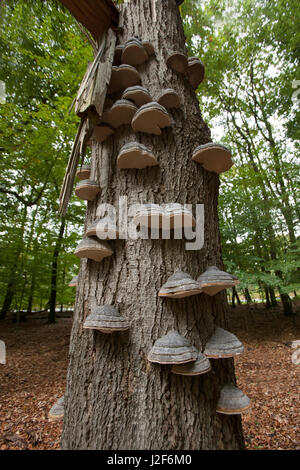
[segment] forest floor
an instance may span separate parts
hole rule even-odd
[[[266,310],[263,305],[256,304],[250,308],[242,306],[230,310],[228,329],[238,335],[245,345],[245,353],[235,359],[237,379],[239,386],[252,400],[251,412],[243,416],[243,427],[247,449],[300,449],[299,431],[300,427],[299,391],[300,366],[293,365],[291,358],[293,351],[290,346],[291,341],[300,339],[300,304],[297,305],[298,315],[293,318],[284,317],[280,309]],[[69,340],[72,318],[60,318],[56,324],[48,326],[39,314],[18,325],[7,321],[1,324],[0,340],[5,341],[7,349],[7,364],[0,366],[0,450],[11,449],[60,449],[61,422],[50,422],[48,418],[49,409],[64,392],[67,368]]]

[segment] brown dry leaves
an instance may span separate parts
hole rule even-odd
[[[245,317],[245,307],[239,307],[231,316],[231,329],[245,345],[245,352],[235,359],[236,374],[239,387],[251,398],[252,404],[251,411],[243,416],[243,428],[247,449],[300,449],[300,412],[299,401],[300,367],[293,364],[290,358],[294,350],[288,344],[293,340],[300,339],[300,315],[293,319],[285,318],[276,311],[268,312],[263,308],[258,308],[252,312],[244,325],[242,317]],[[236,316],[240,316],[240,325],[232,325]]]
[[[68,346],[72,319],[60,319],[56,325],[46,325],[44,320],[30,320],[17,326],[11,322],[1,323],[0,338],[5,341],[7,350],[7,364],[0,367],[0,450],[9,449],[59,449],[62,423],[50,422],[48,418],[48,412],[57,399],[64,394],[68,355]]]

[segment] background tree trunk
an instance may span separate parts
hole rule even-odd
[[[173,376],[169,367],[150,364],[147,360],[147,355],[155,340],[175,328],[201,350],[217,325],[224,326],[227,306],[225,291],[213,297],[203,294],[180,300],[160,299],[157,294],[161,286],[174,271],[180,268],[188,272],[195,278],[211,264],[222,266],[217,209],[219,179],[216,174],[207,172],[191,160],[192,151],[198,145],[210,141],[210,133],[202,119],[195,93],[183,76],[174,74],[166,65],[167,55],[173,51],[186,52],[182,23],[175,0],[155,0],[147,1],[133,0],[121,6],[120,26],[125,28],[120,43],[135,35],[152,42],[156,55],[146,64],[138,67],[142,77],[142,83],[155,99],[161,89],[172,87],[180,94],[182,102],[182,108],[171,112],[172,128],[164,129],[161,137],[142,134],[135,135],[130,126],[118,128],[113,137],[102,144],[93,146],[91,178],[100,181],[102,192],[95,202],[88,203],[86,223],[94,220],[98,203],[109,202],[117,208],[120,196],[128,195],[128,204],[154,202],[160,204],[172,202],[205,204],[205,243],[202,251],[185,251],[185,240],[128,240],[110,242],[115,254],[100,264],[87,259],[81,262],[70,350],[70,361],[67,381],[65,418],[62,439],[62,449],[179,449],[243,449],[243,441],[240,416],[225,416],[215,412],[221,387],[230,380],[235,381],[233,360],[212,360],[213,372],[197,377]],[[93,307],[100,304],[113,304],[130,322],[130,332],[108,335],[82,329],[83,321]],[[125,142],[137,140],[153,148],[160,166],[144,170],[117,170],[116,163],[118,152]]]
[[[51,287],[49,303],[49,308],[48,323],[55,323],[56,319],[56,303],[57,287],[57,283],[58,269],[57,271],[58,263],[58,259],[62,241],[64,233],[65,227],[65,218],[63,217],[61,221],[60,229],[54,250],[53,257],[51,273]]]
[[[271,308],[271,304],[270,300],[269,291],[268,287],[266,287],[264,288],[265,292],[266,300],[266,305],[265,305],[267,309]]]
[[[273,287],[269,287],[269,292],[270,296],[271,304],[272,307],[276,307],[277,306],[277,302],[275,294],[275,291]]]
[[[237,292],[236,287],[233,287],[232,290],[232,306],[234,309],[236,305],[235,304],[235,299],[237,300],[237,304],[240,305],[241,305],[241,302]]]
[[[247,288],[244,289],[244,294],[247,304],[253,303],[252,302],[252,300],[249,289]]]

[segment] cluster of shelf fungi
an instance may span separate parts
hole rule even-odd
[[[113,134],[118,127],[130,124],[134,132],[161,136],[163,128],[172,126],[172,120],[169,113],[181,107],[181,99],[176,90],[169,88],[161,91],[158,96],[153,97],[141,81],[141,77],[136,67],[147,62],[155,53],[152,44],[135,37],[128,40],[124,45],[116,45],[111,76],[101,121],[94,129],[89,144],[93,141],[102,143]],[[167,335],[157,339],[148,354],[148,362],[170,366],[172,374],[184,376],[196,376],[209,373],[212,369],[210,360],[227,359],[243,353],[243,346],[236,336],[222,328],[216,327],[214,334],[208,341],[203,352],[199,351],[184,337],[177,331],[169,331]],[[195,280],[189,274],[179,270],[169,277],[158,292],[158,296],[174,299],[179,299],[203,293],[212,296],[227,288],[231,288],[240,283],[236,277],[219,269],[215,266],[210,266]],[[114,253],[106,239],[118,239],[120,234],[108,215],[105,218],[95,220],[87,228],[85,236],[75,249],[75,255],[99,262]],[[172,229],[195,226],[193,214],[180,204],[171,204],[165,209],[155,204],[146,204],[135,213],[134,221],[137,225],[162,229],[165,226]],[[95,330],[105,334],[119,333],[130,329],[129,321],[125,318],[111,305],[103,305],[94,307],[84,321],[83,328]],[[206,171],[218,173],[228,171],[233,164],[230,150],[222,144],[210,142],[196,147],[191,156],[191,163],[200,164]],[[119,151],[116,160],[117,168],[121,170],[140,170],[160,164],[154,150],[137,141],[126,143]],[[174,51],[168,57],[167,66],[175,72],[186,77],[192,87],[196,90],[204,78],[205,70],[203,65],[197,57],[187,57],[181,53]],[[216,412],[231,415],[239,414],[250,408],[250,399],[232,383],[228,383],[221,389]],[[74,193],[81,199],[92,202],[101,191],[99,183],[91,179],[91,169],[89,165],[80,165],[76,174],[79,180]],[[61,397],[48,414],[51,419],[59,419],[63,414],[63,397]],[[77,287],[78,275],[68,285]],[[177,5],[183,2],[177,0]]]

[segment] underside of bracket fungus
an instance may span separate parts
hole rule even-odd
[[[193,280],[191,276],[188,274],[178,270],[170,277],[169,277],[167,281],[161,288],[158,295],[161,297],[167,297],[177,299],[187,297],[201,293],[201,290],[197,281]]]
[[[98,262],[102,261],[105,257],[112,256],[113,252],[108,243],[104,241],[99,241],[98,239],[90,237],[86,237],[78,244],[75,250],[74,254],[81,258],[86,258],[91,259]]]
[[[130,100],[132,101],[139,107],[150,102],[152,102],[152,99],[150,94],[147,89],[141,86],[138,85],[127,88],[122,95],[122,99]]]
[[[211,365],[209,361],[205,355],[200,352],[197,352],[197,357],[196,361],[181,365],[173,365],[171,369],[171,372],[177,375],[192,376],[201,375],[207,373],[211,370]]]
[[[147,61],[149,57],[148,56],[147,52],[142,43],[139,39],[135,38],[130,38],[125,44],[124,49],[123,47],[122,53],[121,60],[123,64],[135,65],[139,65],[142,64]]]
[[[148,356],[148,360],[153,363],[168,364],[170,365],[175,364],[184,364],[193,361],[197,360],[197,352],[194,347],[192,347],[187,339],[182,336],[176,331],[170,331],[168,334],[158,339],[154,344]]]
[[[169,204],[165,207],[164,212],[164,217],[166,220],[166,227],[170,226],[171,229],[191,228],[195,226],[196,222],[194,217],[190,210],[189,210],[182,205],[178,203]]]
[[[64,396],[61,396],[52,407],[49,412],[48,415],[49,420],[52,421],[57,421],[63,419],[64,415]]]
[[[76,185],[75,192],[76,196],[81,199],[90,201],[94,200],[97,195],[100,191],[100,187],[98,183],[95,181],[89,180],[82,180]]]
[[[95,221],[89,225],[86,231],[86,236],[90,237],[91,236],[95,236],[101,240],[114,240],[119,238],[119,232],[116,227],[116,225],[110,217],[106,216],[107,217],[100,218]]]
[[[205,170],[218,173],[222,173],[227,171],[233,166],[233,162],[231,158],[231,151],[225,146],[221,144],[213,143],[208,143],[203,145],[198,146],[194,151],[192,156],[192,160],[202,165]]]
[[[143,169],[147,167],[153,166],[157,166],[158,162],[156,158],[151,151],[145,146],[137,142],[131,142],[124,145],[121,149],[117,159],[117,165],[119,169]]]
[[[167,59],[167,66],[177,73],[183,73],[187,70],[188,64],[188,58],[183,53],[177,52],[172,52]]]
[[[123,64],[119,66],[113,66],[112,71],[110,83],[108,89],[108,93],[115,93],[119,91],[124,90],[129,87],[136,85],[140,83],[141,79],[139,72],[133,67],[129,65]]]
[[[98,142],[98,143],[102,143],[103,142],[109,137],[114,134],[114,129],[110,126],[106,124],[101,124],[97,126],[96,126],[93,133],[92,138]]]
[[[89,179],[91,170],[90,165],[82,165],[82,166],[78,168],[76,175],[80,180],[84,180]]]
[[[199,282],[203,292],[211,296],[212,296],[223,290],[227,288],[231,288],[235,286],[239,283],[238,279],[233,275],[220,270],[215,266],[209,266],[207,270],[198,277],[197,281]]]
[[[133,118],[132,123],[132,127],[135,132],[142,132],[150,134],[161,135],[161,129],[167,127],[171,126],[171,123],[169,115],[166,109],[162,106],[156,102],[151,102],[144,105],[138,110]]]
[[[159,229],[162,225],[163,211],[162,207],[156,204],[145,204],[137,209],[133,219],[133,223],[138,226],[139,225],[142,227]]]
[[[223,414],[232,415],[240,414],[250,408],[250,399],[239,389],[232,384],[226,384],[222,389],[220,393],[219,401],[218,402],[216,411]]]
[[[194,89],[197,89],[198,87],[202,82],[204,78],[205,72],[205,68],[203,63],[196,57],[189,57],[188,60],[188,66],[187,70],[188,78],[190,83]]]
[[[215,359],[228,358],[241,354],[244,350],[243,344],[241,343],[235,335],[221,328],[217,327],[214,334],[212,336],[208,341],[205,348],[204,353],[206,357]]]
[[[83,328],[88,329],[93,329],[98,330],[104,333],[111,333],[120,331],[124,331],[129,329],[129,324],[112,305],[104,305],[102,306],[98,306],[93,309],[90,315],[89,314],[84,323]]]
[[[138,109],[136,105],[130,101],[125,99],[120,99],[115,102],[112,107],[103,113],[102,120],[105,123],[107,123],[114,128],[118,128],[122,125],[130,124],[134,115]]]
[[[180,108],[181,104],[180,102],[180,98],[177,92],[170,88],[162,91],[159,96],[157,100],[157,102],[166,108]]]
[[[74,276],[68,285],[70,286],[68,287],[76,287],[78,284],[78,275],[76,276]]]

